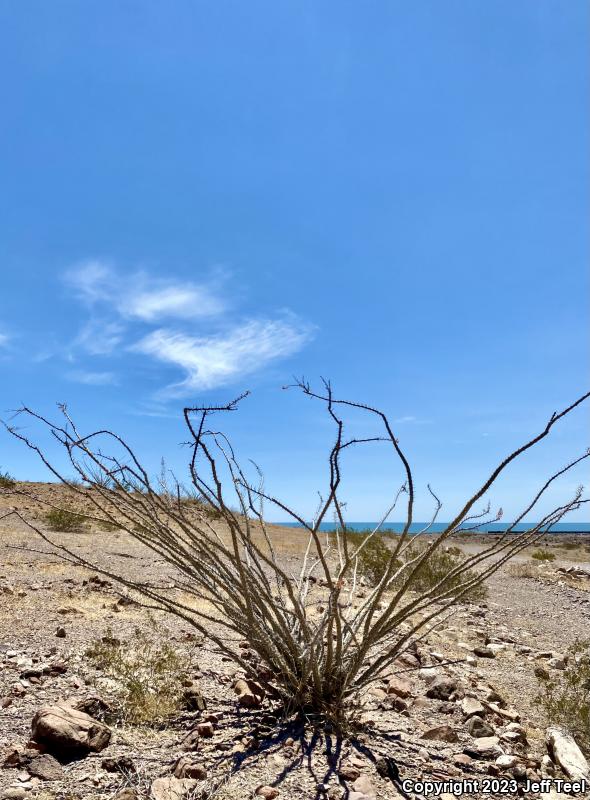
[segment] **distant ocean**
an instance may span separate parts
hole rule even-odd
[[[548,532],[554,534],[577,533],[590,534],[590,523],[566,523],[556,523]],[[492,523],[478,528],[477,532],[497,533],[505,531],[510,523]],[[377,522],[347,522],[347,527],[353,530],[360,531],[376,528]],[[401,532],[404,527],[404,522],[386,522],[382,527],[383,531]],[[423,529],[429,523],[423,522],[416,522],[411,525],[409,533],[416,533]],[[449,523],[434,523],[428,531],[432,533],[442,532]],[[325,531],[333,530],[338,526],[334,523],[325,522],[320,525],[320,530]],[[513,528],[517,532],[533,527],[535,523],[520,523]],[[276,523],[284,526],[297,528],[301,526],[297,523]]]

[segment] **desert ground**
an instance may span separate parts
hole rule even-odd
[[[535,672],[558,673],[569,645],[590,631],[590,536],[547,537],[542,546],[556,556],[552,562],[535,563],[527,550],[488,580],[488,596],[483,602],[461,604],[443,627],[429,635],[395,673],[376,683],[362,700],[362,730],[340,742],[327,731],[293,729],[266,701],[256,708],[240,707],[232,686],[240,676],[233,664],[182,620],[142,607],[111,581],[47,552],[47,546],[20,520],[6,515],[0,524],[0,798],[54,800],[97,798],[176,800],[183,798],[349,798],[353,800],[425,796],[422,791],[403,789],[403,780],[481,781],[494,778],[514,780],[518,786],[473,793],[472,797],[557,797],[558,793],[524,792],[525,781],[564,775],[549,756],[545,738],[548,724],[535,697],[543,687]],[[114,678],[89,655],[98,644],[115,640],[128,648],[146,648],[137,655],[147,660],[151,648],[169,642],[184,673],[185,701],[164,725],[108,718],[119,689]],[[31,740],[33,719],[38,709],[66,701],[107,722],[110,735],[107,747],[73,760],[53,757],[50,748]],[[173,587],[174,578],[165,564],[126,533],[87,526],[82,532],[51,534],[90,561],[106,562],[112,570]],[[275,526],[270,530],[278,552],[286,566],[299,564],[304,538],[296,530]],[[44,504],[0,492],[0,516],[14,507],[44,526]],[[18,485],[43,499],[59,497],[59,487],[43,484]],[[453,542],[466,552],[482,547],[483,538],[466,534]],[[447,693],[428,691],[442,677],[447,677]],[[194,695],[203,697],[207,708],[195,708]]]

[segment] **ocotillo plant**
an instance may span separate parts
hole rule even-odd
[[[588,450],[549,477],[504,532],[476,553],[467,556],[431,586],[414,591],[422,567],[459,531],[476,529],[501,516],[474,509],[511,463],[551,433],[553,427],[589,397],[588,393],[560,412],[553,414],[543,430],[507,456],[439,533],[430,533],[442,505],[429,486],[434,508],[431,522],[418,534],[413,533],[415,483],[410,464],[386,414],[368,405],[336,398],[327,381],[318,392],[302,379],[294,387],[323,404],[334,425],[335,440],[327,458],[328,478],[323,498],[312,522],[266,491],[258,467],[256,483],[248,479],[224,433],[210,427],[211,420],[236,411],[246,394],[225,405],[184,408],[184,418],[190,438],[189,492],[174,479],[152,479],[125,439],[106,429],[82,435],[63,405],[60,425],[24,406],[17,415],[45,426],[64,449],[77,480],[68,479],[44,449],[13,424],[7,429],[37,454],[52,473],[83,501],[85,518],[120,528],[166,562],[174,576],[174,589],[161,588],[117,571],[100,560],[100,543],[95,564],[30,520],[24,521],[64,559],[92,568],[138,594],[151,606],[181,617],[209,638],[253,679],[263,677],[290,710],[315,715],[341,727],[357,694],[391,667],[401,654],[443,620],[454,607],[518,552],[535,542],[567,514],[587,502],[579,487],[571,498],[522,531],[519,523],[533,511],[552,483],[590,455]],[[380,522],[359,544],[349,545],[341,493],[342,452],[377,441],[385,442],[398,460],[404,476]],[[377,584],[360,592],[359,554],[373,536],[379,536],[384,520],[402,503],[405,522],[391,549]],[[265,505],[270,503],[302,527],[292,535],[307,538],[298,571],[293,575],[276,549],[272,531],[265,522]],[[341,412],[351,408],[375,418],[381,430],[374,436],[363,438],[348,436]],[[245,658],[238,644],[245,638],[259,657],[257,665]],[[335,518],[336,533],[322,535],[322,523]],[[23,492],[19,487],[2,491]]]

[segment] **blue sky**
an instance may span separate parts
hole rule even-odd
[[[326,480],[325,454],[334,434],[320,406],[280,388],[295,375],[330,377],[338,395],[376,404],[388,412],[413,463],[421,494],[417,517],[428,516],[427,481],[440,493],[447,519],[499,459],[543,425],[551,413],[587,390],[589,292],[588,3],[552,0],[316,2],[206,1],[0,2],[0,86],[3,120],[0,130],[0,375],[3,414],[24,402],[48,414],[62,400],[85,428],[110,426],[127,435],[151,466],[163,455],[179,473],[186,458],[179,412],[184,404],[227,400],[244,389],[253,391],[240,412],[226,421],[240,454],[260,462],[269,488],[309,515]],[[582,409],[561,425],[553,438],[511,472],[490,499],[515,514],[545,475],[582,451],[588,443],[588,411]],[[375,519],[402,478],[388,450],[378,445],[345,461],[349,519]],[[45,472],[5,434],[0,439],[0,465],[20,478],[42,478]],[[564,500],[588,474],[583,469],[562,482],[550,502]],[[371,432],[371,424],[354,418],[352,432]]]

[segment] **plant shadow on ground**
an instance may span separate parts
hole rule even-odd
[[[390,780],[402,797],[410,797],[403,790],[396,760],[389,755],[376,754],[369,744],[355,735],[344,736],[328,731],[321,725],[316,726],[300,719],[283,720],[279,709],[273,713],[263,709],[249,711],[241,710],[236,713],[233,705],[231,709],[232,719],[228,719],[227,728],[235,729],[240,724],[251,733],[259,725],[269,728],[269,718],[275,715],[276,721],[272,732],[255,741],[255,746],[247,747],[243,752],[221,753],[213,760],[212,771],[218,778],[216,791],[240,772],[255,768],[256,764],[274,754],[280,754],[285,758],[286,764],[277,765],[278,771],[275,778],[267,784],[278,789],[292,773],[305,769],[314,782],[314,794],[308,795],[315,800],[322,800],[326,797],[325,786],[338,774],[344,747],[350,748],[350,755],[357,753],[373,764],[381,776]],[[378,746],[383,745],[390,749],[392,745],[400,746],[401,738],[399,734],[372,729],[364,731]],[[338,779],[338,784],[344,791],[342,800],[348,798],[352,790],[345,780]],[[288,744],[289,740],[299,747],[295,753]]]

